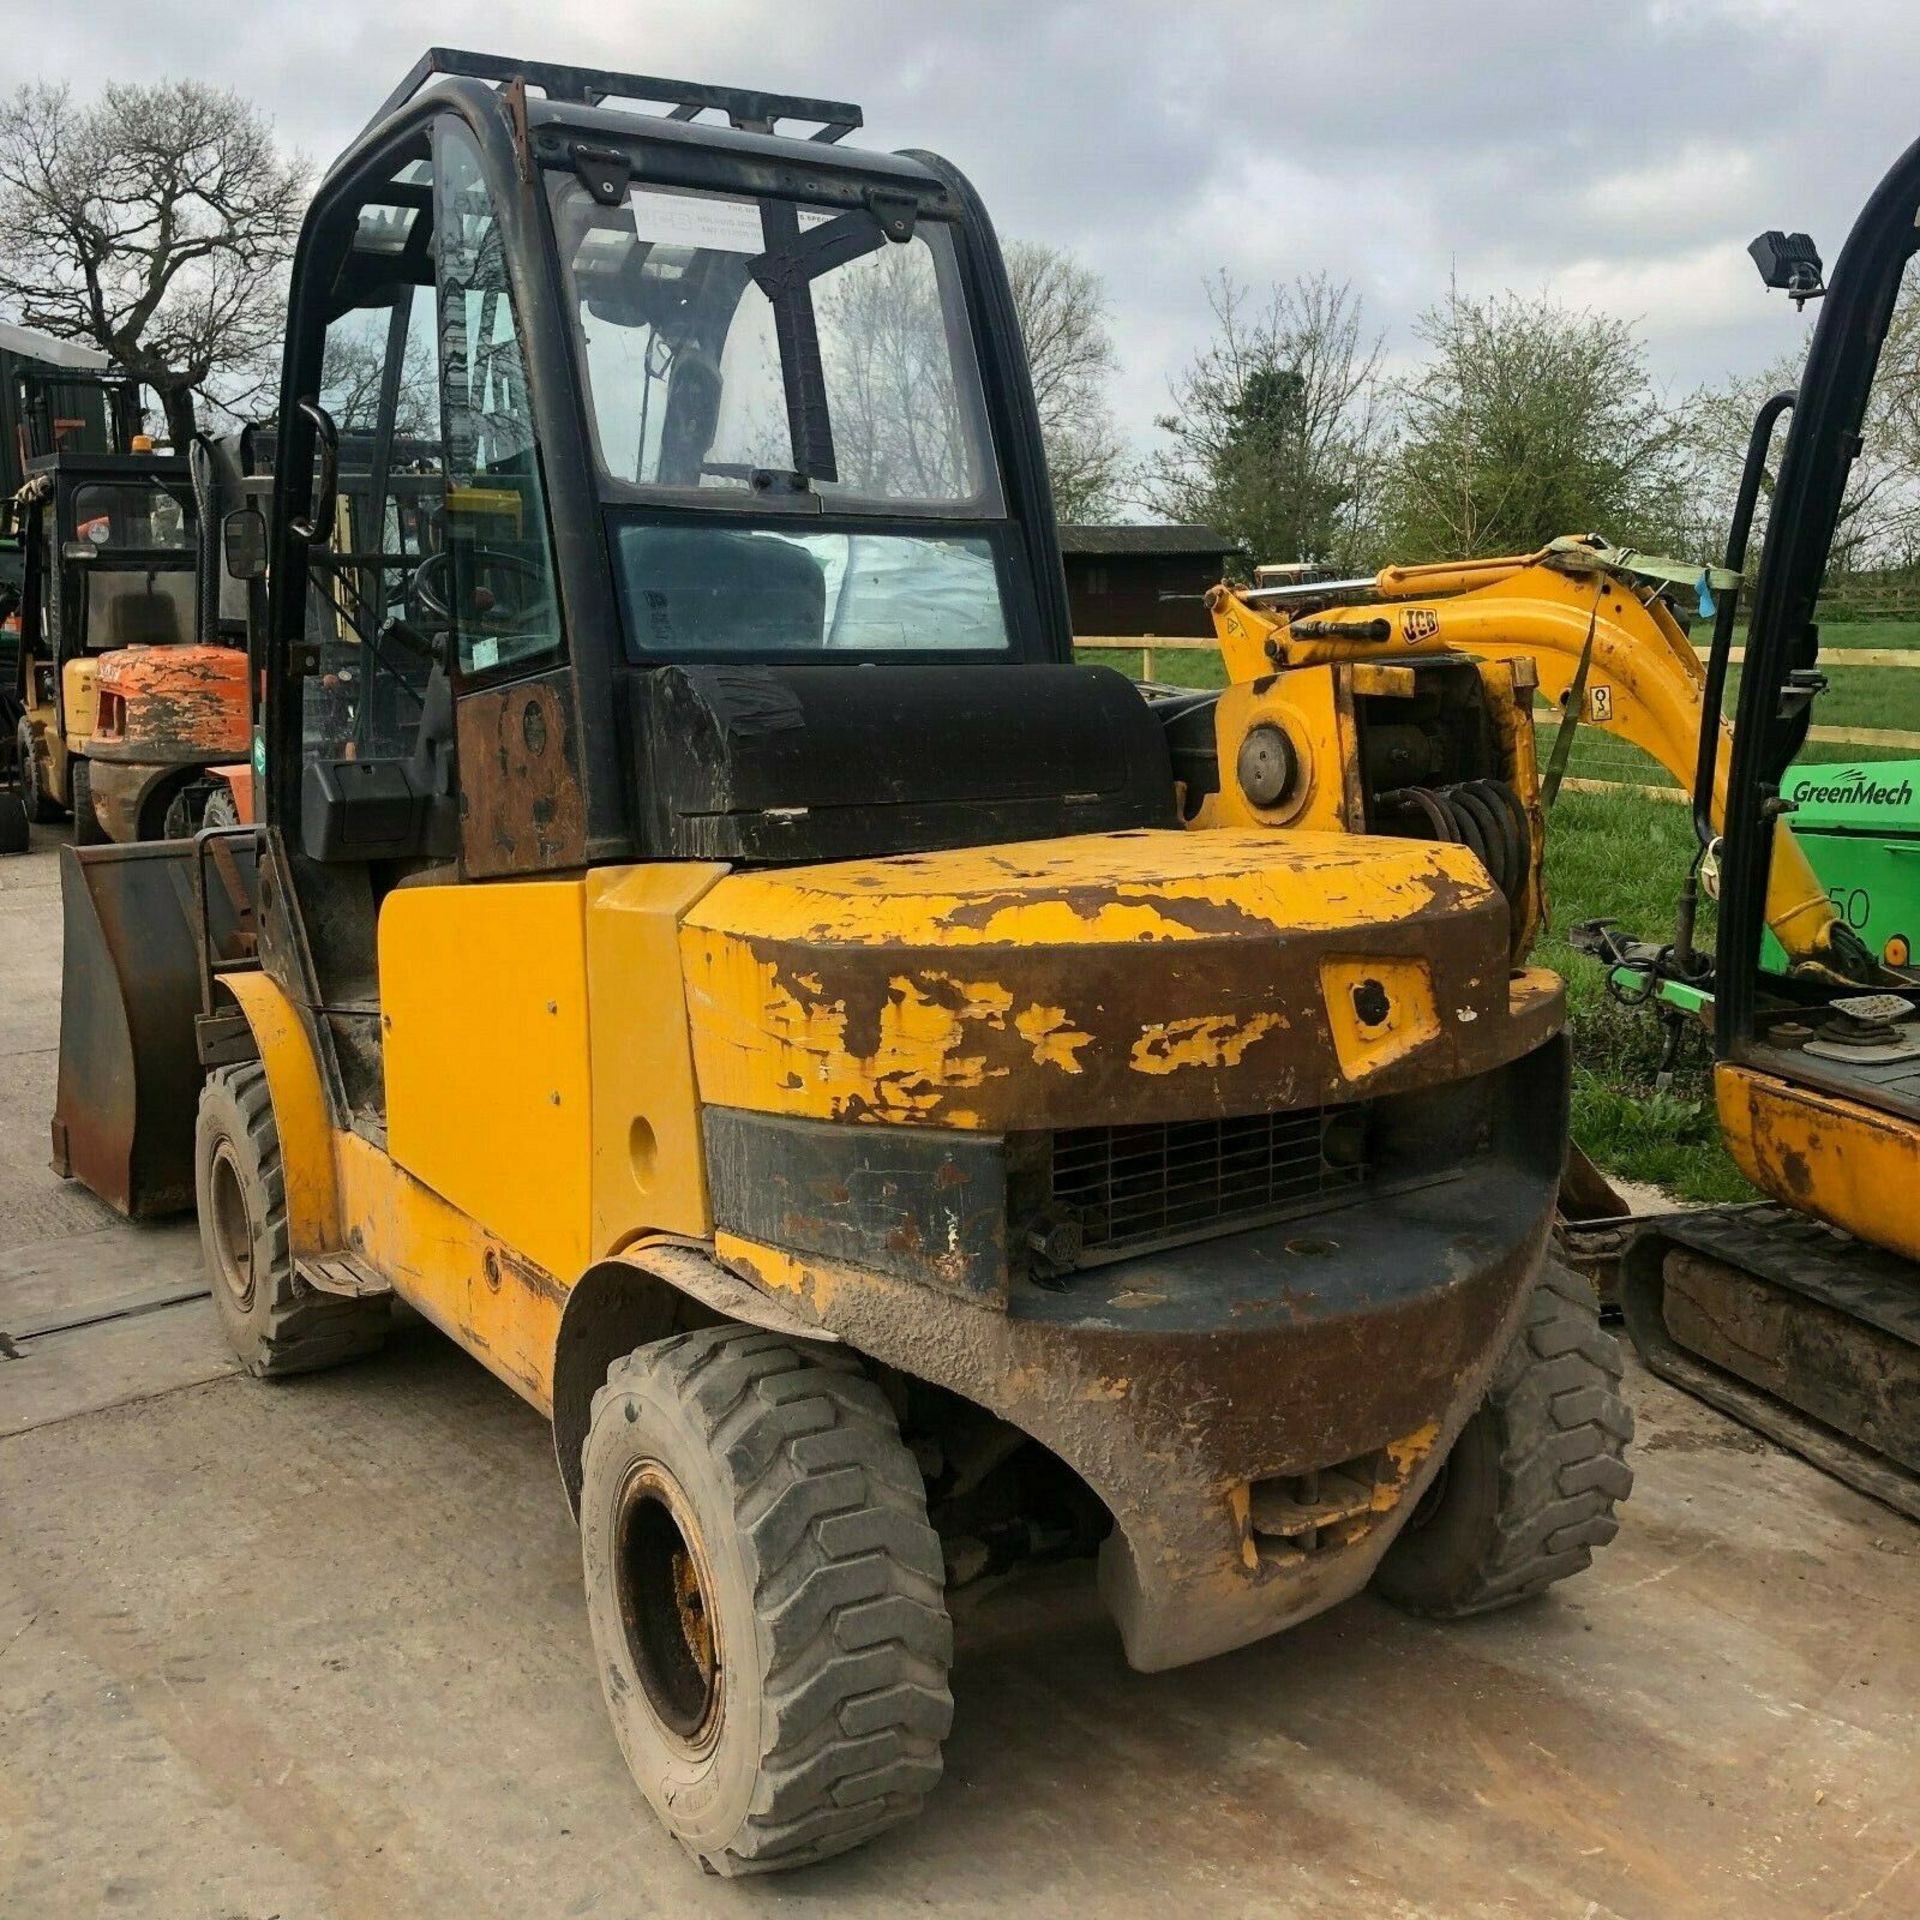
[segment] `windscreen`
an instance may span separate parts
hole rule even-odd
[[[574,179],[556,185],[556,219],[602,473],[625,489],[706,490],[779,498],[805,491],[828,511],[994,515],[999,509],[976,364],[946,227],[924,221],[906,242],[890,241],[866,209],[832,210],[789,201],[632,185],[620,205],[603,207]]]
[[[575,178],[556,178],[555,216],[632,659],[722,655],[1004,653],[1010,650],[1005,554],[995,528],[1004,511],[951,231],[922,220],[907,239],[890,238],[870,211],[634,183],[614,207],[598,203]]]
[[[193,548],[195,539],[192,511],[184,495],[159,486],[131,481],[76,486],[72,496],[70,538],[102,551],[184,551]]]
[[[81,645],[87,652],[107,652],[135,646],[171,646],[195,639],[195,581],[190,568],[99,568],[89,570],[86,580]]]

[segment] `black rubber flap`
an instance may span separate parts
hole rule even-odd
[[[854,857],[1174,823],[1172,776],[1163,731],[1129,681],[1110,669],[1078,666],[969,664],[909,666],[673,666],[632,676],[639,812],[649,851],[659,856],[781,862]]]

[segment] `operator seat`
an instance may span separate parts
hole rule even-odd
[[[139,646],[165,646],[178,644],[182,638],[178,605],[170,595],[147,589],[117,593],[106,602],[104,651]]]

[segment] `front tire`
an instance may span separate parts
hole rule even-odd
[[[72,843],[77,846],[105,845],[108,837],[98,818],[91,796],[90,768],[84,757],[76,756],[70,764],[69,782],[72,805]]]
[[[21,797],[31,821],[37,824],[51,824],[63,817],[63,811],[45,787],[46,771],[36,748],[35,736],[30,722],[23,717],[16,732],[16,767]]]
[[[254,1062],[216,1070],[201,1092],[195,1142],[196,1197],[201,1237],[215,1311],[224,1335],[247,1372],[260,1378],[312,1371],[373,1353],[383,1344],[392,1318],[387,1298],[360,1299],[317,1292],[299,1279],[291,1253],[283,1165],[264,1066]]]
[[[1634,1419],[1619,1391],[1623,1365],[1617,1341],[1600,1327],[1594,1294],[1587,1282],[1550,1257],[1533,1291],[1525,1321],[1503,1357],[1483,1402],[1463,1428],[1438,1475],[1382,1560],[1372,1583],[1384,1597],[1409,1611],[1431,1617],[1459,1617],[1514,1604],[1589,1566],[1593,1549],[1611,1540],[1617,1530],[1616,1508],[1630,1493],[1634,1477],[1624,1458]]]
[[[660,1818],[709,1870],[728,1876],[806,1864],[853,1847],[914,1814],[941,1774],[941,1743],[950,1725],[951,1624],[945,1607],[941,1547],[927,1520],[923,1481],[884,1397],[845,1354],[807,1350],[771,1333],[729,1324],[650,1344],[615,1362],[595,1401],[583,1456],[582,1541],[589,1616],[609,1710],[630,1769]]]

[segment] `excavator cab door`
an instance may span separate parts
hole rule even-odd
[[[1894,165],[1867,202],[1823,285],[1818,255],[1805,235],[1770,233],[1753,244],[1763,279],[1801,304],[1818,299],[1818,317],[1782,449],[1762,562],[1751,600],[1745,658],[1736,713],[1722,856],[1716,983],[1716,1046],[1721,1060],[1920,1126],[1920,980],[1906,971],[1911,953],[1901,941],[1858,956],[1864,978],[1853,985],[1784,978],[1763,966],[1764,905],[1778,817],[1794,818],[1796,794],[1830,789],[1808,776],[1833,750],[1815,737],[1827,677],[1821,672],[1820,601],[1840,573],[1874,565],[1848,492],[1861,479],[1875,496],[1910,487],[1891,441],[1893,410],[1875,396],[1891,371],[1882,355],[1905,353],[1895,315],[1920,303],[1913,262],[1920,243],[1920,143]],[[1875,790],[1874,748],[1855,749],[1870,756],[1836,765],[1833,779]],[[1888,769],[1889,790],[1905,769]],[[1884,676],[1901,688],[1910,676]]]

